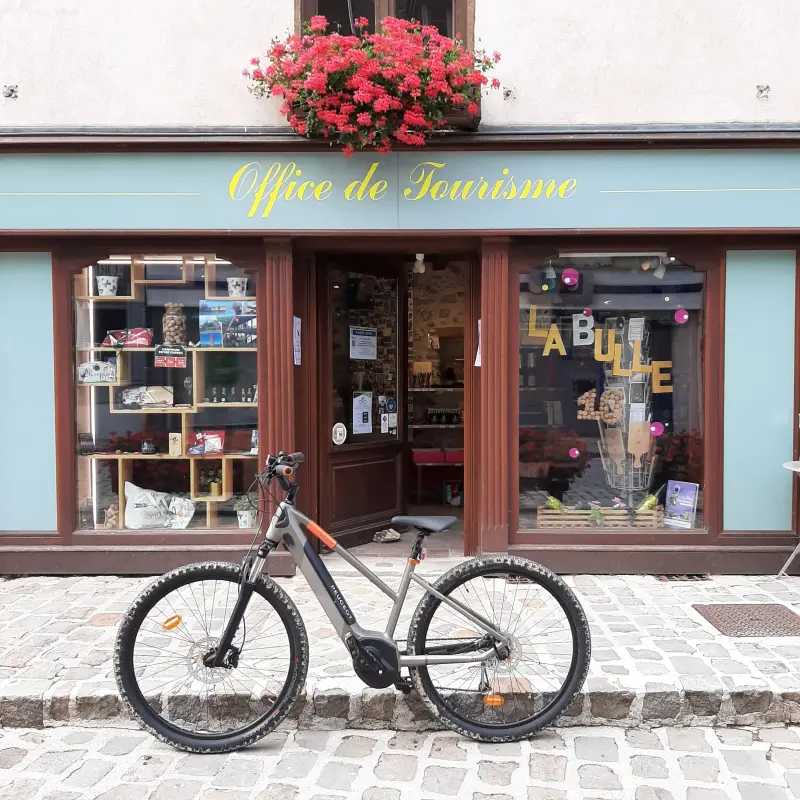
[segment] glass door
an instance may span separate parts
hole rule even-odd
[[[367,541],[375,531],[388,526],[392,516],[403,512],[404,492],[403,445],[405,437],[405,384],[406,322],[406,287],[400,262],[375,264],[369,259],[332,258],[320,260],[318,282],[320,301],[319,377],[320,395],[320,500],[321,518],[326,530],[349,545]]]

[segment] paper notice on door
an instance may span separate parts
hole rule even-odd
[[[349,330],[350,332],[350,360],[377,360],[377,328],[353,327],[352,325]]]
[[[388,425],[390,429],[396,430],[397,426],[397,413],[388,413]]]
[[[381,434],[389,434],[389,413],[383,413],[380,415],[381,421]]]
[[[477,351],[474,366],[479,368],[481,365],[481,348],[482,344],[481,323],[481,319],[477,319],[477,328],[478,338]]]
[[[352,431],[354,435],[372,433],[372,392],[357,392],[353,394],[353,410]]]
[[[632,402],[630,406],[630,415],[629,420],[631,424],[645,422],[647,418],[647,404]]]
[[[299,366],[301,365],[301,318],[294,316],[293,319],[293,343],[294,365]]]

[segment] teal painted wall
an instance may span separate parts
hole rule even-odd
[[[0,424],[3,432],[0,450],[0,531],[56,531],[56,509],[53,327],[51,257],[49,253],[0,253],[0,290],[5,299],[0,316]]]
[[[725,300],[723,525],[726,530],[791,530],[793,474],[781,467],[793,458],[795,364],[795,301],[796,255],[794,251],[728,251],[726,262]]]

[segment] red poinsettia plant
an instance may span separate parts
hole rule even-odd
[[[362,17],[354,20],[360,36],[325,33],[329,23],[324,16],[313,16],[304,34],[294,34],[283,40],[273,40],[264,60],[254,57],[243,75],[251,81],[250,91],[257,96],[275,96],[283,98],[281,110],[296,131],[306,137],[322,137],[342,146],[346,155],[368,146],[387,154],[396,142],[416,146],[424,145],[434,133],[447,126],[446,112],[460,108],[477,115],[481,88],[489,82],[486,74],[501,57],[467,50],[461,41],[443,36],[434,26],[387,16],[376,33],[367,32],[368,20]],[[500,87],[495,78],[491,86]]]

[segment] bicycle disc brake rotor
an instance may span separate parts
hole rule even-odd
[[[190,647],[187,657],[187,668],[194,679],[209,685],[215,685],[224,681],[229,677],[230,669],[226,667],[207,667],[203,661],[205,655],[218,646],[220,638],[209,637],[197,641]]]

